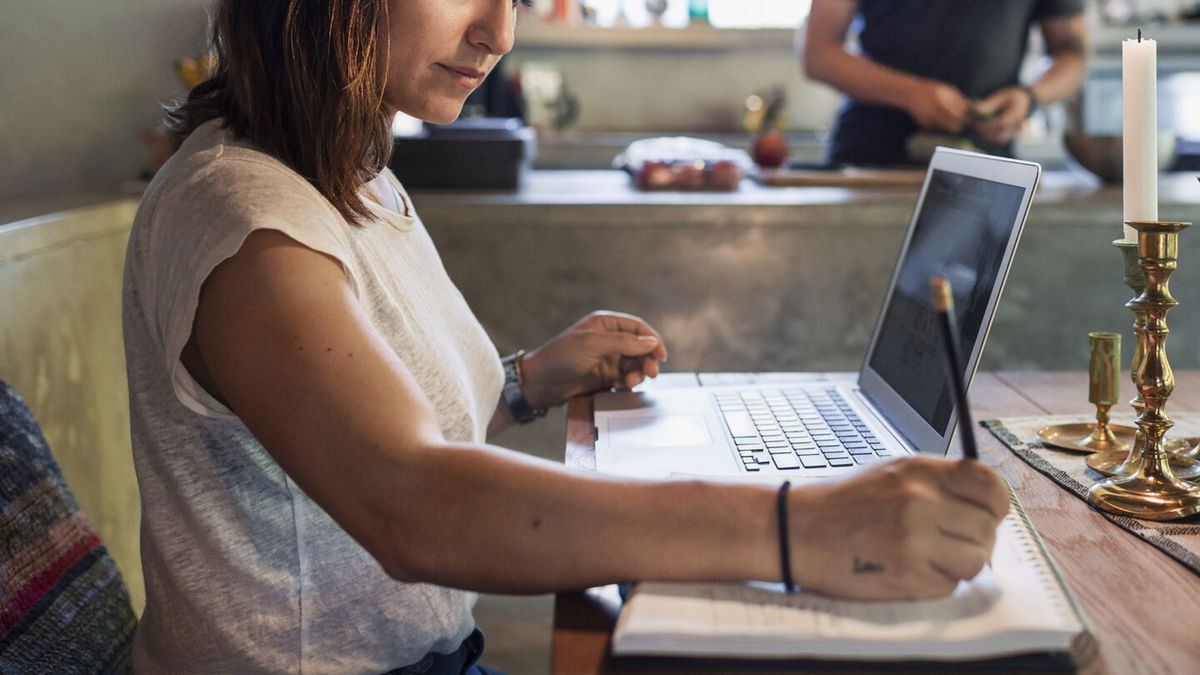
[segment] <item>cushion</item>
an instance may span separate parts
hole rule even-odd
[[[130,645],[136,621],[120,572],[68,488],[33,415],[9,385],[0,380],[0,673],[103,673],[127,671]]]

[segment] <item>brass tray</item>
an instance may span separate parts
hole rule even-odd
[[[1091,453],[1095,451],[1077,446],[1076,442],[1085,438],[1095,429],[1095,423],[1082,422],[1052,425],[1037,430],[1037,438],[1048,446],[1080,452]],[[1110,424],[1109,427],[1113,432],[1121,446],[1113,451],[1127,451],[1132,447],[1136,432],[1134,427],[1122,425]],[[1200,443],[1200,439],[1189,438],[1167,440],[1164,450],[1173,453],[1189,449]]]
[[[1088,437],[1096,427],[1095,422],[1088,422],[1051,425],[1042,428],[1037,431],[1037,438],[1047,445],[1063,449],[1089,453],[1095,451],[1078,446],[1076,442]],[[1113,431],[1120,446],[1112,449],[1116,451],[1123,450],[1128,451],[1133,445],[1136,429],[1129,426],[1110,424],[1109,429]]]

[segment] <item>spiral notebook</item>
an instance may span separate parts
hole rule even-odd
[[[953,595],[942,599],[901,602],[865,602],[840,600],[805,592],[785,594],[780,584],[642,582],[634,587],[621,612],[613,634],[612,651],[615,656],[638,656],[891,662],[900,661],[943,662],[978,661],[1035,655],[1068,662],[1085,660],[1095,647],[1085,618],[1016,500],[1011,511],[1001,523],[991,564],[973,580],[960,583]]]

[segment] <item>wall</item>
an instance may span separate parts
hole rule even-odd
[[[204,44],[208,0],[106,0],[100,3],[71,0],[5,0],[0,17],[0,63],[6,64],[0,80],[0,138],[4,139],[3,161],[0,165],[0,202],[61,193],[111,191],[140,173],[150,154],[137,140],[138,131],[155,127],[160,118],[160,102],[183,92],[173,73],[174,60],[198,53]],[[506,60],[511,73],[525,60],[549,61],[561,66],[569,86],[580,96],[582,116],[577,129],[686,131],[734,128],[744,96],[782,84],[788,91],[791,128],[823,128],[837,100],[829,91],[802,82],[789,46],[744,50],[634,50],[518,47]]]
[[[0,16],[0,129],[4,150],[0,170],[0,202],[49,194],[110,190],[136,175],[150,156],[137,141],[138,130],[153,128],[160,118],[159,101],[181,92],[172,70],[176,58],[196,54],[204,46],[207,0],[104,0],[98,3],[75,0],[4,0]]]
[[[779,86],[788,96],[785,117],[788,129],[827,130],[840,98],[830,88],[804,79],[790,47],[737,50],[611,50],[522,46],[518,35],[518,44],[505,64],[511,74],[518,71],[522,63],[532,61],[552,63],[561,70],[566,86],[579,97],[580,116],[572,128],[584,131],[739,131],[743,101],[751,94],[761,94]]]
[[[0,202],[49,194],[109,190],[138,174],[149,154],[137,141],[138,131],[154,127],[160,118],[160,101],[182,93],[171,66],[178,57],[196,54],[203,47],[208,0],[106,0],[97,3],[72,0],[5,0],[0,16],[0,138],[4,139],[0,176]],[[596,48],[557,42],[524,26],[505,64],[511,74],[528,61],[550,62],[560,68],[570,89],[578,95],[582,107],[577,130],[680,132],[735,130],[744,97],[781,85],[788,95],[787,119],[790,129],[826,130],[839,99],[829,88],[803,80],[788,39],[764,33],[763,45],[744,39],[741,46],[696,49]],[[1175,27],[1163,34],[1164,59],[1197,64],[1196,28]],[[1096,36],[1097,46],[1113,51],[1123,32],[1112,28]]]

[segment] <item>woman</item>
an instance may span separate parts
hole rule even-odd
[[[807,588],[856,598],[923,597],[945,593],[983,567],[1008,500],[996,475],[977,462],[898,461],[848,480],[784,492],[791,525],[786,538],[777,537],[775,487],[629,481],[582,473],[485,444],[487,433],[583,392],[638,384],[667,354],[659,335],[637,317],[607,313],[592,314],[512,365],[505,397],[501,361],[445,272],[407,196],[384,166],[389,149],[388,122],[397,110],[440,124],[454,119],[467,95],[512,45],[515,6],[500,0],[219,0],[213,10],[218,71],[168,117],[181,147],[152,183],[137,215],[126,266],[125,321],[135,454],[143,502],[143,553],[148,601],[135,641],[135,667],[145,672],[377,672],[419,664],[407,672],[458,672],[478,655],[469,591],[543,592],[631,579],[782,580],[781,545],[791,555],[790,575]],[[855,574],[855,558],[875,563],[872,575]]]

